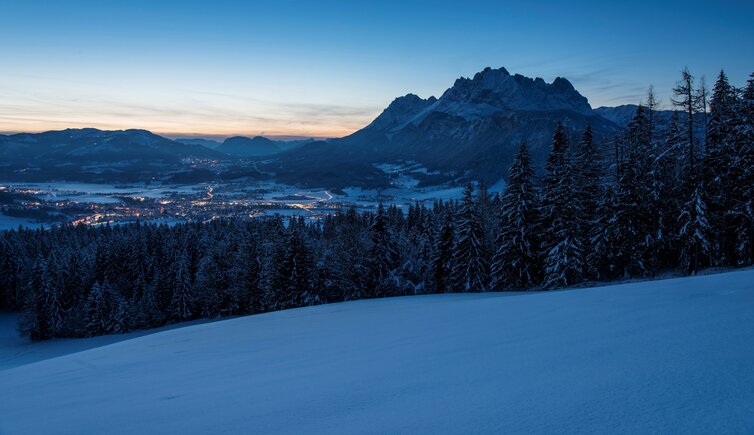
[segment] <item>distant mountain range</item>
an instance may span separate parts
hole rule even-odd
[[[177,142],[192,145],[199,145],[222,152],[229,155],[243,157],[264,156],[274,154],[279,152],[296,148],[315,140],[313,139],[303,139],[283,141],[279,140],[274,140],[261,136],[256,136],[251,138],[242,136],[236,136],[225,139],[223,142],[201,138],[179,138],[173,139]]]
[[[220,153],[202,146],[182,144],[144,130],[128,130],[108,131],[87,128],[45,132],[36,134],[22,133],[0,137],[0,175],[1,179],[53,180],[64,179],[86,181],[126,181],[138,179],[148,179],[181,168],[188,159],[220,159],[226,157]]]
[[[612,122],[623,127],[627,127],[637,112],[638,106],[634,104],[627,104],[614,107],[601,107],[594,109],[595,113]],[[673,114],[673,110],[654,110],[653,115],[656,130],[661,134],[669,130]],[[696,137],[702,137],[704,130],[704,113],[697,113],[694,115],[695,131]],[[687,118],[685,113],[679,113],[679,119],[681,123],[686,122]]]
[[[481,179],[491,182],[504,178],[520,141],[527,141],[537,166],[541,168],[548,152],[553,131],[560,122],[574,142],[587,125],[591,125],[597,139],[612,137],[626,126],[636,111],[636,105],[594,108],[565,78],[557,78],[551,83],[510,73],[504,68],[487,68],[470,78],[460,78],[438,98],[423,99],[413,94],[397,98],[366,127],[346,137],[327,140],[276,141],[263,137],[232,137],[221,142],[200,138],[168,139],[144,130],[103,131],[95,129],[72,129],[34,134],[0,135],[0,179],[72,179],[88,181],[164,179],[166,174],[175,179],[221,176],[227,178],[247,176],[275,178],[284,183],[337,187],[354,186],[386,186],[390,177],[377,166],[383,163],[417,162],[427,169],[412,174],[425,184],[467,179]],[[672,111],[657,111],[656,116],[658,130],[667,129]],[[192,163],[200,160],[225,161],[209,170]]]

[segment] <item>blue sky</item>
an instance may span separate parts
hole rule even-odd
[[[245,135],[340,136],[364,126],[397,96],[412,92],[424,97],[440,95],[459,76],[470,76],[488,66],[504,66],[511,72],[552,80],[559,75],[567,78],[596,106],[638,102],[652,83],[668,107],[669,92],[684,65],[711,84],[720,68],[724,68],[734,83],[741,85],[754,69],[754,1],[633,1],[629,2],[483,1],[265,1],[71,1],[0,0],[0,131],[37,131],[67,127],[144,128],[171,135]]]

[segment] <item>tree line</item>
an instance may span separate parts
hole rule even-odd
[[[376,211],[358,212],[352,207],[310,223],[301,219],[218,220],[170,226],[138,223],[110,227],[62,226],[49,229],[22,229],[0,233],[0,309],[22,310],[20,330],[35,340],[117,333],[191,319],[250,314],[323,303],[380,297],[431,293],[552,289],[588,282],[652,276],[665,270],[693,274],[705,267],[736,267],[752,265],[754,252],[754,73],[743,89],[735,89],[721,71],[708,103],[704,86],[695,89],[693,77],[685,70],[671,100],[676,107],[670,125],[661,132],[654,123],[657,104],[652,89],[623,134],[597,143],[589,127],[577,138],[569,138],[563,126],[556,126],[542,178],[537,177],[526,144],[521,144],[508,174],[505,191],[491,196],[484,185],[467,185],[461,200],[437,201],[431,207],[412,205],[405,214],[399,207],[378,205]],[[704,137],[695,137],[695,113],[704,113]]]

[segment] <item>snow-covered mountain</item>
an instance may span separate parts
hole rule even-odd
[[[618,125],[594,113],[586,98],[576,91],[568,80],[560,77],[549,83],[540,78],[531,79],[518,74],[512,75],[504,68],[496,69],[487,68],[470,78],[460,78],[438,98],[423,99],[413,94],[397,98],[371,123],[360,131],[344,138],[308,146],[296,151],[283,154],[268,167],[286,181],[301,181],[303,172],[310,178],[337,170],[346,170],[344,176],[352,180],[359,177],[355,170],[364,171],[367,166],[377,163],[413,160],[454,177],[466,176],[494,181],[506,175],[514,153],[522,140],[530,145],[535,162],[541,166],[548,152],[551,136],[558,122],[563,123],[568,133],[575,139],[587,125],[591,125],[597,138],[612,135],[620,129]],[[378,174],[366,173],[362,179],[366,182],[379,181]],[[319,171],[311,171],[312,164]]]
[[[487,68],[472,78],[460,78],[438,99],[431,97],[424,100],[412,94],[397,98],[367,128],[382,130],[394,130],[404,128],[408,123],[418,125],[435,111],[469,120],[484,119],[498,112],[527,111],[552,111],[565,110],[592,116],[592,110],[586,98],[579,94],[567,79],[558,77],[550,85],[540,78],[533,79],[517,74],[511,76],[505,68],[495,69]]]
[[[754,433],[754,381],[754,324],[750,307],[754,306],[754,270],[557,292],[432,295],[357,301],[263,314],[176,329],[0,371],[0,434],[14,434],[319,433],[480,433],[592,433],[596,434],[679,433]],[[65,346],[65,340],[25,346]]]

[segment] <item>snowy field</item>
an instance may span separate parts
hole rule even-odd
[[[27,338],[20,336],[17,329],[19,315],[14,313],[0,313],[0,371],[11,368],[90,349],[142,336],[196,324],[201,324],[211,322],[207,320],[198,320],[176,324],[154,329],[135,331],[125,334],[101,336],[81,339],[59,339],[36,343],[32,342]]]
[[[344,303],[246,317],[165,331],[43,361],[0,370],[0,434],[269,433],[407,433],[594,433],[754,434],[754,270],[704,276],[545,293],[420,296]]]

